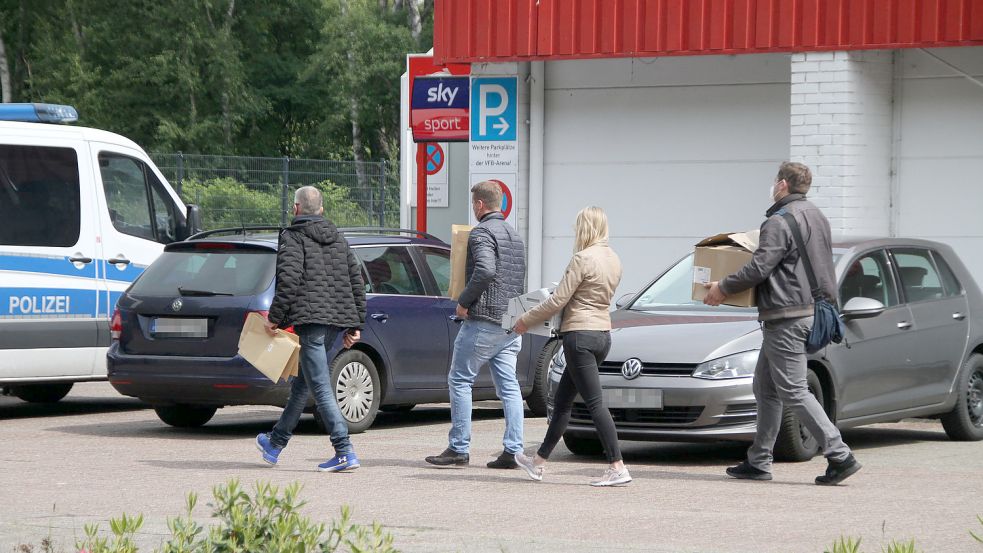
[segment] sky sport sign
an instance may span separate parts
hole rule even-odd
[[[414,141],[419,142],[454,141],[468,141],[470,133],[469,118],[470,78],[457,76],[417,76],[413,81],[413,88],[411,96],[411,123]]]

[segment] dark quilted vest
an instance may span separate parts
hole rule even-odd
[[[494,246],[495,264],[495,274],[488,286],[475,299],[470,284],[474,275],[476,261],[469,246],[466,266],[466,275],[469,285],[462,294],[461,304],[469,308],[469,318],[500,324],[507,310],[509,300],[525,293],[525,278],[526,268],[524,243],[514,228],[506,222],[500,211],[485,216],[479,225],[472,229],[472,239],[483,239],[490,238]],[[474,302],[468,305],[464,301]]]

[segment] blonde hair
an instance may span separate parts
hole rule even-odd
[[[594,206],[590,206],[581,210],[577,215],[575,225],[575,253],[583,250],[599,242],[607,241],[609,237],[609,232],[607,216],[601,208]]]

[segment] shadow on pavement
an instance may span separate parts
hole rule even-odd
[[[202,438],[212,440],[238,440],[271,430],[281,410],[273,408],[256,412],[238,413],[223,417],[223,409],[218,411],[215,418],[204,426],[196,428],[178,428],[169,426],[155,418],[150,419],[130,420],[64,426],[51,429],[64,433],[96,437],[114,437],[149,438],[183,440]],[[372,427],[367,432],[398,428],[450,423],[450,411],[448,407],[419,407],[407,413],[380,413]],[[311,414],[305,414],[295,430],[295,435],[314,435],[323,433]],[[501,419],[503,414],[501,409],[479,408],[474,411],[473,421]],[[136,403],[137,408],[145,408],[143,404]]]
[[[29,403],[13,397],[0,397],[0,420],[42,417],[56,417],[134,411],[148,409],[149,405],[133,398],[119,397],[89,397],[69,396],[57,403]]]

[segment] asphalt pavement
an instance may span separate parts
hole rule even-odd
[[[723,476],[724,467],[741,460],[744,444],[677,444],[624,442],[625,459],[635,480],[624,488],[596,489],[587,484],[604,470],[604,459],[575,457],[560,444],[549,463],[544,483],[531,482],[521,471],[488,470],[483,464],[501,452],[502,412],[494,401],[476,407],[471,467],[443,469],[428,466],[422,459],[445,448],[450,413],[447,405],[425,405],[404,414],[381,414],[372,430],[352,437],[363,467],[348,474],[317,473],[313,468],[331,455],[327,437],[319,433],[311,415],[304,417],[295,437],[274,469],[262,463],[253,443],[256,434],[270,429],[280,410],[269,407],[223,408],[205,428],[186,430],[165,426],[145,404],[117,395],[106,383],[79,384],[65,400],[55,405],[31,405],[11,397],[0,397],[0,552],[5,553],[52,538],[56,551],[69,551],[86,523],[102,523],[121,513],[144,514],[146,521],[138,541],[146,553],[168,536],[166,517],[181,514],[188,491],[199,493],[198,519],[209,524],[208,500],[213,486],[236,477],[246,484],[265,479],[279,485],[302,482],[306,513],[320,521],[336,517],[342,504],[352,506],[356,523],[378,521],[394,534],[397,548],[412,552],[688,552],[753,553],[821,552],[838,536],[863,537],[862,551],[877,552],[890,541],[914,538],[921,552],[983,553],[968,531],[983,531],[975,516],[983,513],[983,443],[949,442],[938,421],[911,421],[860,428],[844,433],[865,468],[839,488],[815,487],[812,479],[825,470],[825,460],[776,465],[774,482],[739,482]],[[544,418],[526,418],[527,451],[533,451],[546,431]]]

